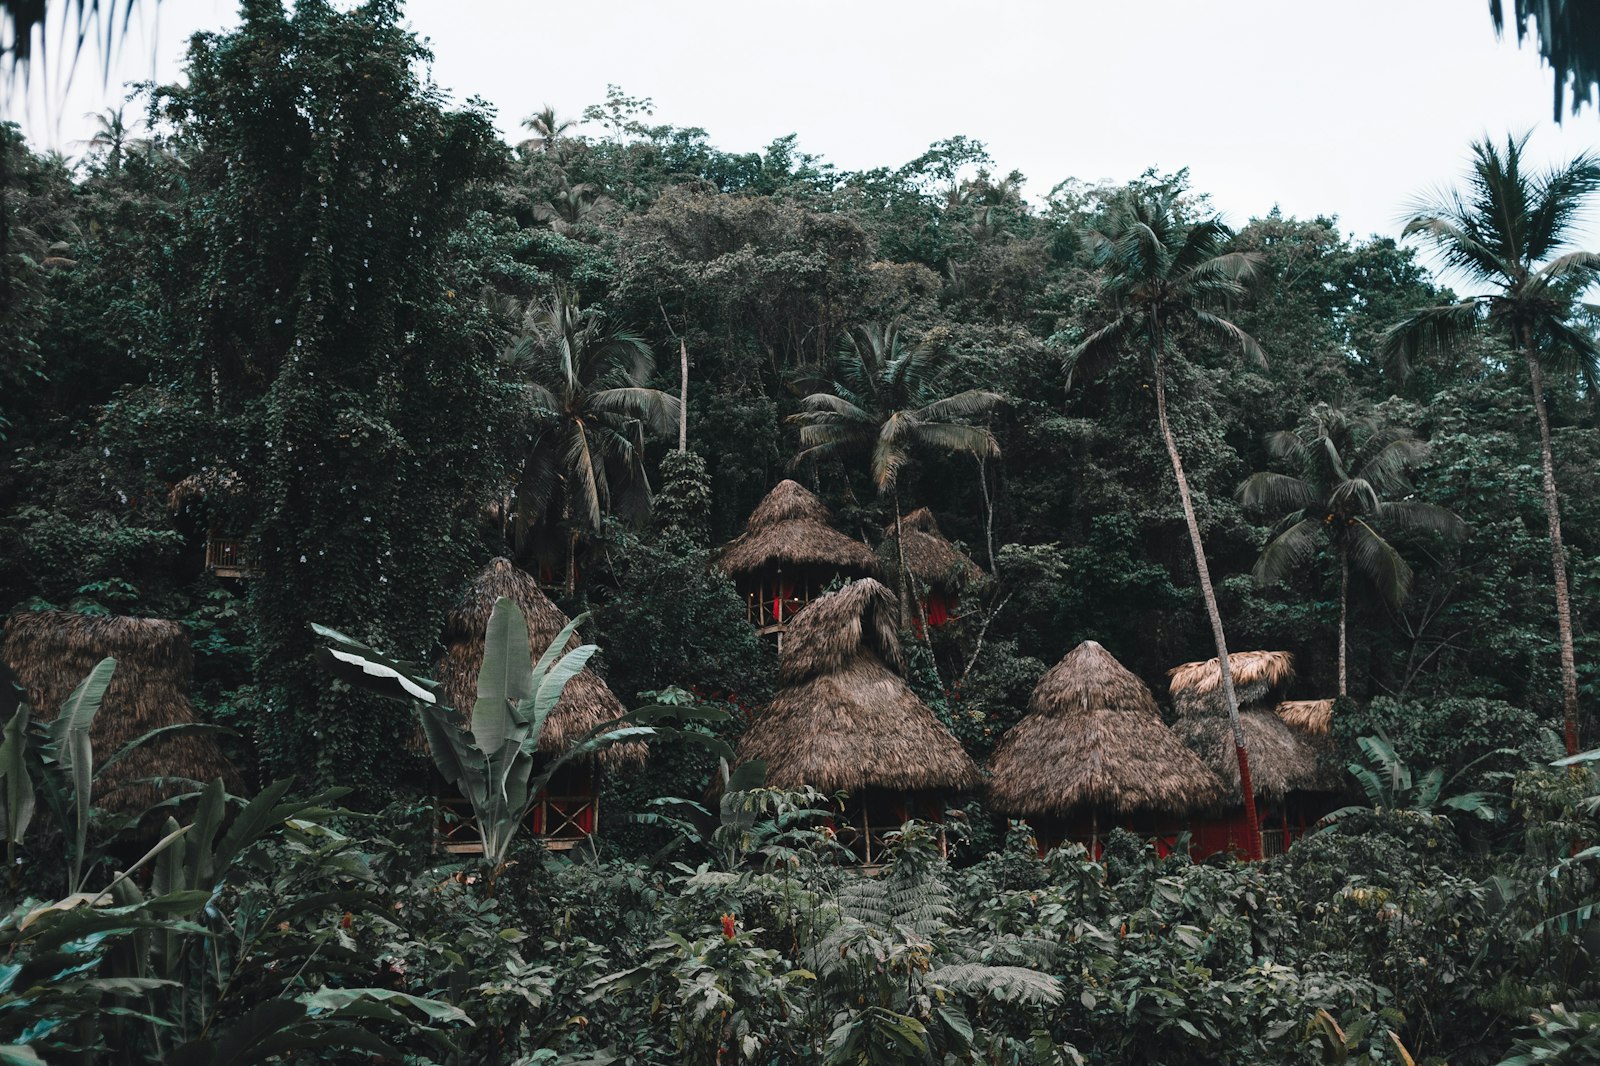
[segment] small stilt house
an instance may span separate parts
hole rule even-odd
[[[1031,695],[1028,714],[1004,735],[990,761],[989,801],[992,809],[1029,822],[1042,849],[1069,841],[1083,844],[1098,858],[1103,834],[1120,827],[1154,839],[1162,855],[1173,847],[1195,813],[1211,811],[1225,803],[1225,789],[1215,773],[1167,727],[1147,686],[1098,643],[1086,640],[1045,673]]]
[[[737,762],[764,760],[767,785],[784,789],[810,786],[827,793],[848,792],[848,800],[837,829],[866,866],[878,864],[884,835],[912,817],[938,822],[949,797],[976,789],[981,773],[962,747],[901,677],[904,666],[896,628],[898,606],[894,595],[876,579],[862,579],[815,600],[790,626],[780,656],[780,691],[749,727],[737,746]]]
[[[251,578],[260,576],[261,570],[254,540],[249,534],[251,522],[251,498],[243,479],[233,471],[210,469],[191,474],[173,485],[168,495],[168,507],[176,515],[189,515],[202,519],[205,527],[204,569],[220,578]]]
[[[900,557],[903,551],[910,593],[917,601],[918,611],[912,621],[919,626],[925,621],[929,627],[939,627],[956,617],[961,593],[983,578],[983,571],[966,555],[943,536],[931,511],[925,506],[901,517],[898,537],[894,522],[885,527],[885,539],[881,553],[886,570],[892,574],[898,570]]]
[[[1262,855],[1279,855],[1315,821],[1302,801],[1305,793],[1317,787],[1318,768],[1315,749],[1274,713],[1282,692],[1294,678],[1293,655],[1279,651],[1248,651],[1229,654],[1241,726],[1245,736],[1262,835]],[[1221,674],[1216,657],[1207,661],[1186,663],[1170,670],[1170,689],[1179,717],[1173,730],[1221,778],[1230,799],[1228,810],[1195,826],[1193,849],[1197,857],[1225,851],[1248,853],[1235,740],[1221,688]]]
[[[717,565],[730,575],[747,606],[747,617],[764,634],[781,634],[799,611],[835,581],[879,575],[878,559],[867,545],[831,528],[830,513],[818,497],[793,480],[783,480],[766,496],[749,518],[745,532],[719,550]]]
[[[96,766],[101,766],[128,743],[158,728],[199,721],[187,695],[193,674],[193,654],[187,632],[175,621],[127,616],[88,616],[55,610],[14,614],[6,623],[2,656],[21,684],[35,721],[52,722],[66,699],[104,658],[113,657],[117,665],[89,733]],[[168,734],[145,743],[105,771],[95,785],[94,805],[126,814],[137,814],[163,799],[197,789],[220,777],[234,791],[242,787],[238,774],[219,749],[212,734]]]
[[[446,618],[443,634],[444,651],[435,674],[443,687],[443,702],[461,715],[464,728],[476,697],[477,676],[482,664],[488,621],[496,601],[503,596],[517,604],[527,621],[530,654],[536,661],[570,620],[548,599],[534,578],[504,558],[496,558],[478,573]],[[600,800],[598,776],[600,769],[639,764],[645,752],[639,744],[605,748],[597,758],[565,767],[536,798],[529,815],[529,829],[554,851],[571,848],[598,829]],[[593,669],[587,667],[569,680],[558,703],[549,715],[539,741],[540,754],[558,755],[596,726],[622,715],[622,704]],[[465,852],[479,847],[465,802],[451,799],[444,806],[455,815],[442,829],[448,849]],[[575,634],[566,651],[582,643]]]

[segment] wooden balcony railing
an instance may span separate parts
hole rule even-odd
[[[237,578],[251,578],[260,576],[261,572],[254,543],[244,538],[223,536],[212,534],[207,537],[205,548],[205,568],[220,577]]]

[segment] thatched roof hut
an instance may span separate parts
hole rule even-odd
[[[897,566],[899,554],[903,549],[907,570],[925,587],[945,593],[957,592],[983,578],[983,571],[968,557],[943,536],[931,511],[923,507],[901,517],[899,532],[904,546],[896,546],[896,525],[892,522],[885,526],[884,554],[890,568]]]
[[[496,600],[503,596],[517,604],[527,621],[530,653],[537,661],[570,620],[545,595],[534,578],[504,558],[495,558],[476,575],[456,605],[447,615],[443,633],[445,651],[438,664],[436,676],[443,686],[443,702],[467,718],[476,699],[477,674],[481,668],[487,627]],[[568,681],[561,698],[545,723],[538,750],[549,755],[561,753],[595,726],[619,717],[625,708],[593,669],[587,667]],[[643,761],[643,745],[625,745],[603,749],[600,758],[607,764]],[[575,633],[566,651],[582,644]]]
[[[1229,660],[1236,697],[1240,709],[1251,708],[1270,709],[1277,702],[1276,697],[1294,679],[1294,663],[1292,653],[1280,651],[1230,652]],[[1221,691],[1221,675],[1218,659],[1214,657],[1206,661],[1185,663],[1170,670],[1170,691],[1180,715],[1227,714]]]
[[[1045,674],[1033,691],[1028,714],[1004,736],[991,759],[990,804],[1003,812],[1025,817],[1064,816],[1074,809],[1090,808],[1129,815],[1151,813],[1179,815],[1223,803],[1225,790],[1216,775],[1165,726],[1149,689],[1097,642],[1087,640],[1069,653]]]
[[[1334,699],[1311,700],[1284,701],[1277,704],[1274,710],[1277,716],[1295,731],[1310,736],[1330,736]]]
[[[780,654],[780,692],[741,738],[736,752],[739,763],[760,758],[767,763],[767,783],[775,787],[813,786],[824,791],[958,792],[975,788],[981,778],[976,764],[900,676],[903,665],[896,628],[897,598],[877,580],[863,579],[815,600],[790,626]]]
[[[723,547],[716,558],[719,566],[736,579],[750,577],[775,569],[810,569],[831,571],[847,577],[876,576],[879,572],[877,558],[868,546],[839,532],[829,526],[830,512],[818,497],[793,480],[783,480],[768,494],[748,519],[745,532]]]
[[[1256,795],[1270,802],[1278,802],[1291,792],[1316,788],[1321,778],[1315,749],[1268,710],[1241,709],[1240,720],[1247,744],[1252,781]],[[1190,716],[1179,717],[1172,730],[1223,782],[1232,801],[1242,802],[1238,764],[1231,724],[1225,715]]]
[[[198,722],[186,693],[193,675],[193,655],[188,635],[176,621],[124,616],[88,616],[62,611],[19,612],[6,621],[2,656],[21,684],[37,721],[54,720],[65,700],[103,658],[113,657],[118,664],[89,734],[97,766],[130,742],[159,727]],[[162,799],[221,777],[234,789],[240,786],[238,774],[209,735],[168,735],[149,742],[106,771],[97,784],[95,802],[102,807],[135,814]],[[149,778],[171,778],[173,783],[151,784]]]

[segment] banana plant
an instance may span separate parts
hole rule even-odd
[[[1367,758],[1368,766],[1354,761],[1347,767],[1362,788],[1371,806],[1347,806],[1325,816],[1320,823],[1324,832],[1355,815],[1389,814],[1428,824],[1448,821],[1448,811],[1471,814],[1486,821],[1495,821],[1502,815],[1488,794],[1479,791],[1443,796],[1445,788],[1484,758],[1507,753],[1507,749],[1498,749],[1469,764],[1447,781],[1442,768],[1434,767],[1417,777],[1407,762],[1397,753],[1388,739],[1381,735],[1357,737],[1357,744]]]
[[[464,729],[460,715],[440,702],[440,683],[421,675],[414,664],[386,657],[339,631],[313,624],[313,632],[331,643],[318,651],[318,662],[337,678],[382,696],[415,704],[431,756],[440,772],[470,802],[492,882],[509,858],[511,846],[536,796],[562,767],[613,744],[642,741],[669,733],[705,745],[725,759],[733,754],[725,743],[704,732],[668,729],[660,723],[685,716],[703,720],[722,711],[661,705],[643,708],[592,729],[556,758],[539,758],[538,747],[546,723],[570,679],[579,673],[598,649],[591,643],[563,652],[577,628],[588,616],[583,614],[563,628],[535,664],[528,655],[529,636],[524,615],[513,601],[501,596],[494,605],[486,630],[483,659],[476,685],[476,698]]]

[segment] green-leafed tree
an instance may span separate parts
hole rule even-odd
[[[1464,522],[1446,509],[1413,499],[1393,499],[1411,492],[1407,468],[1423,456],[1427,446],[1405,427],[1390,425],[1375,417],[1352,415],[1326,404],[1317,404],[1302,428],[1269,434],[1265,442],[1270,455],[1287,461],[1297,473],[1257,472],[1239,486],[1238,495],[1244,506],[1279,517],[1280,529],[1265,547],[1253,571],[1260,585],[1287,580],[1310,564],[1320,546],[1327,543],[1337,556],[1340,575],[1338,657],[1338,695],[1347,695],[1347,620],[1352,569],[1367,581],[1383,602],[1397,609],[1409,595],[1412,569],[1383,533],[1389,529],[1434,532],[1457,538],[1465,532]]]
[[[1450,348],[1482,328],[1498,334],[1527,367],[1538,426],[1544,498],[1550,541],[1563,686],[1564,731],[1568,754],[1577,752],[1579,708],[1568,578],[1546,396],[1548,378],[1563,382],[1579,374],[1592,390],[1600,375],[1600,343],[1575,320],[1581,292],[1600,278],[1600,254],[1569,247],[1587,199],[1600,189],[1600,156],[1585,154],[1550,170],[1532,172],[1522,165],[1528,136],[1508,137],[1502,147],[1487,138],[1473,144],[1473,162],[1464,187],[1418,203],[1404,233],[1421,237],[1436,249],[1447,265],[1491,290],[1456,303],[1422,309],[1394,325],[1386,335],[1385,350],[1402,374],[1420,352]]]
[[[566,577],[570,588],[575,576],[574,557],[579,536],[598,532],[606,514],[639,515],[649,506],[650,489],[643,465],[645,433],[670,434],[676,425],[680,400],[647,384],[656,366],[650,347],[640,335],[609,323],[595,310],[581,308],[575,293],[562,289],[533,306],[525,321],[526,331],[507,357],[521,379],[536,423],[523,458],[515,511],[518,538],[540,525],[566,524]]]
[[[1064,361],[1068,388],[1101,372],[1114,359],[1130,353],[1147,360],[1153,383],[1158,424],[1177,485],[1220,667],[1221,686],[1233,729],[1252,855],[1258,855],[1261,844],[1245,739],[1240,722],[1223,625],[1181,455],[1168,418],[1167,375],[1173,340],[1187,333],[1202,332],[1223,338],[1260,363],[1266,359],[1257,341],[1215,310],[1244,295],[1258,258],[1253,254],[1226,250],[1232,233],[1216,218],[1185,224],[1174,198],[1158,195],[1130,195],[1113,214],[1110,227],[1087,237],[1100,275],[1098,300],[1110,320],[1080,340]]]

